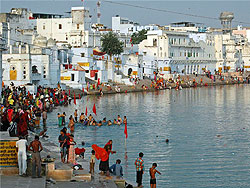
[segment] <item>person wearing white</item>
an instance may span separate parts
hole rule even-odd
[[[19,175],[21,175],[19,176],[26,175],[27,163],[27,156],[26,152],[27,144],[27,140],[22,137],[19,137],[19,141],[16,142],[16,146],[18,149],[18,159]]]

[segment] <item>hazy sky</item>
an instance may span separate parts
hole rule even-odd
[[[197,1],[189,1],[185,0],[179,1],[170,1],[166,0],[156,1],[143,0],[139,1],[131,0],[127,1],[109,0],[112,1],[131,4],[158,9],[178,12],[188,14],[218,18],[222,11],[230,11],[234,12],[235,20],[249,23],[242,25],[250,27],[250,1],[207,1],[203,0]],[[172,22],[189,21],[203,23],[207,26],[220,27],[220,21],[218,20],[205,19],[200,17],[192,17],[160,11],[148,10],[142,9],[110,3],[101,0],[101,22],[111,27],[111,17],[117,15],[128,18],[131,20],[138,22],[142,25],[156,23],[154,24],[166,25]],[[72,6],[81,6],[82,4],[81,0],[65,0],[61,1],[55,0],[51,1],[45,0],[32,0],[34,1],[26,0],[1,0],[0,8],[1,12],[9,12],[11,8],[15,7],[18,8],[28,8],[32,10],[32,12],[47,13],[56,13],[63,14],[71,9]],[[96,4],[97,0],[85,0],[84,5],[90,8],[90,12],[92,16],[92,21],[96,22]],[[234,22],[233,27],[240,23]]]

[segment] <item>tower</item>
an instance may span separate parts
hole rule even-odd
[[[99,0],[97,3],[97,24],[100,24],[100,20],[101,14],[100,7],[101,3]]]
[[[221,20],[222,30],[224,34],[227,33],[231,33],[232,27],[232,21],[234,18],[234,14],[231,12],[222,12],[220,15],[219,19]]]

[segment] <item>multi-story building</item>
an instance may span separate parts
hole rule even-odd
[[[175,72],[178,73],[189,74],[196,73],[200,74],[205,71],[209,71],[214,72],[217,68],[217,63],[222,63],[222,52],[219,46],[222,45],[222,40],[219,40],[219,36],[209,33],[199,33],[181,32],[171,31],[159,30],[157,31],[148,31],[146,40],[142,41],[139,45],[140,52],[148,59],[146,60],[144,59],[144,65],[149,64],[145,62],[146,61],[151,61],[151,64],[156,66],[152,69],[156,69],[161,74],[167,74]],[[214,42],[217,41],[217,44]]]
[[[41,85],[49,87],[57,87],[57,84],[60,83],[60,64],[62,63],[62,59],[59,56],[59,49],[57,48],[53,39],[48,40],[44,37],[40,37],[35,38],[34,44],[30,45],[26,44],[27,45],[20,45],[18,46],[10,45],[7,51],[4,52],[2,56],[3,60],[3,79],[4,83],[8,85],[12,82],[16,85],[21,85],[30,84],[37,85],[35,86]]]

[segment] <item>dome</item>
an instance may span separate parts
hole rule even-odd
[[[47,46],[50,47],[52,47],[56,45],[56,43],[54,39],[50,38],[49,38],[47,42]]]
[[[47,38],[42,36],[39,36],[35,38],[34,41],[34,45],[41,46],[42,47],[46,47],[47,45]]]

